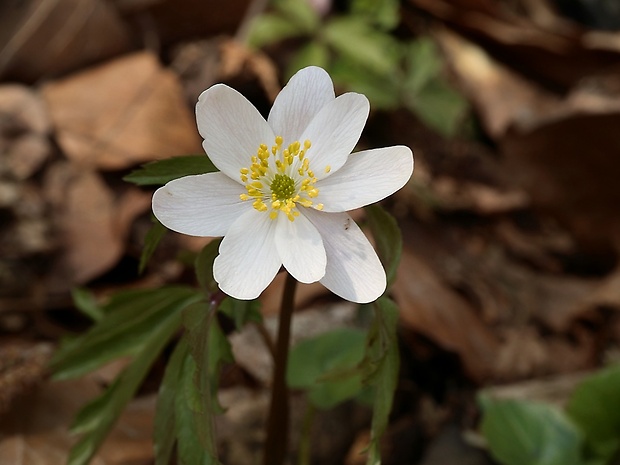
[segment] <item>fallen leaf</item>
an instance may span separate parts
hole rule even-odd
[[[202,153],[200,142],[193,115],[185,103],[182,91],[176,75],[161,66],[154,54],[143,52],[124,57],[45,85],[42,92],[48,104],[59,144],[68,158],[83,166],[117,170],[127,168],[139,163],[180,154]]]

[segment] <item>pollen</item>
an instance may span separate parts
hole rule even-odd
[[[239,195],[242,201],[251,200],[253,208],[261,212],[268,212],[270,219],[275,220],[281,211],[289,221],[294,221],[300,214],[299,208],[308,208],[313,207],[321,211],[324,205],[315,203],[315,199],[319,196],[319,191],[315,186],[317,179],[310,166],[312,156],[308,157],[312,145],[309,140],[305,140],[303,144],[298,141],[284,141],[283,136],[276,136],[273,145],[269,146],[264,143],[259,144],[255,154],[248,154],[249,165],[239,170],[239,177],[247,192]],[[328,164],[324,171],[328,173],[331,169]]]

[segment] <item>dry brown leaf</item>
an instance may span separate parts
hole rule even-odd
[[[114,265],[123,253],[127,234],[134,218],[147,209],[150,204],[150,195],[133,188],[128,189],[116,198],[114,194],[97,173],[87,170],[80,170],[69,164],[57,164],[49,171],[45,190],[57,213],[58,233],[63,249],[56,271],[52,275],[52,286],[57,290],[65,290],[76,284],[84,283],[99,275]]]
[[[103,0],[28,0],[16,2],[3,2],[0,7],[0,68],[0,78],[33,82],[41,78],[60,74],[127,51],[131,48],[129,31],[110,2]]]
[[[77,380],[58,382],[50,382],[42,386],[30,395],[23,397],[13,404],[11,410],[1,418],[0,425],[0,463],[15,465],[65,465],[70,447],[75,443],[75,438],[69,435],[68,430],[77,411],[93,398],[101,392],[100,384],[90,377]],[[152,428],[154,415],[155,397],[138,398],[131,402],[102,447],[92,460],[92,465],[112,465],[145,464],[152,463]]]
[[[483,381],[494,373],[495,355],[499,347],[499,342],[495,335],[483,324],[472,307],[441,280],[428,265],[405,249],[403,253],[397,279],[392,289],[395,298],[401,310],[401,321],[405,329],[424,335],[447,350],[458,354],[466,371],[474,380]]]
[[[161,66],[154,54],[143,52],[125,57],[45,85],[42,90],[49,107],[59,143],[67,157],[83,166],[96,167],[104,169],[124,169],[143,162],[188,153],[201,153],[200,141],[193,116],[183,100],[183,94],[176,75]]]

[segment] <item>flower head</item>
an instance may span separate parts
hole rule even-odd
[[[214,85],[201,94],[196,109],[198,129],[204,140],[203,147],[219,172],[183,177],[170,182],[155,192],[152,204],[154,214],[168,229],[194,236],[224,236],[214,266],[214,278],[224,292],[238,299],[255,299],[273,279],[282,265],[298,281],[308,283],[319,281],[331,291],[347,300],[363,303],[373,301],[384,292],[386,285],[385,272],[374,250],[360,229],[346,212],[381,200],[402,187],[409,179],[413,170],[413,156],[409,147],[397,146],[351,153],[358,141],[369,113],[369,103],[364,95],[348,93],[335,97],[332,81],[322,68],[308,67],[295,74],[277,97],[266,121],[251,103],[235,90],[223,84]]]

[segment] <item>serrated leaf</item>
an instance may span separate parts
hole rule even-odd
[[[227,297],[222,303],[218,310],[233,320],[235,327],[239,332],[247,323],[252,322],[260,323],[262,320],[262,315],[260,311],[261,305],[260,300],[240,300]]]
[[[392,300],[386,297],[382,297],[371,304],[375,317],[366,339],[366,352],[361,367],[365,373],[364,382],[374,387],[373,417],[371,427],[371,438],[368,450],[367,465],[377,465],[381,464],[380,447],[380,440],[387,428],[389,417],[392,408],[394,392],[397,388],[400,359],[397,335],[397,327],[399,312],[398,308]]]
[[[146,164],[124,177],[123,180],[130,182],[139,186],[154,185],[163,185],[170,181],[184,176],[201,174],[218,171],[217,169],[206,155],[187,155],[154,161]]]
[[[156,359],[171,337],[178,329],[181,319],[180,312],[168,312],[166,317],[158,325],[151,328],[151,337],[143,346],[141,351],[135,356],[131,363],[112,384],[104,394],[90,403],[79,412],[71,430],[84,432],[83,436],[70,452],[68,461],[68,465],[87,465],[90,460],[102,443],[127,404],[133,397]]]
[[[424,37],[408,43],[405,47],[406,72],[404,85],[407,91],[415,95],[421,91],[430,81],[437,79],[442,79],[442,59],[435,43],[429,38]]]
[[[228,340],[222,332],[217,320],[216,307],[211,304],[202,303],[189,306],[184,313],[183,320],[191,356],[195,365],[194,383],[196,396],[192,404],[195,418],[197,435],[201,445],[212,456],[216,457],[216,447],[214,431],[214,416],[222,412],[217,397],[220,367],[224,363],[234,361],[231,348]],[[192,396],[185,399],[191,400]]]
[[[191,355],[187,354],[183,361],[177,390],[175,398],[175,426],[177,441],[177,454],[180,465],[219,465],[214,437],[209,439],[210,444],[205,444],[204,427],[200,422],[206,420],[211,424],[212,418],[201,418],[196,415],[196,404],[200,398],[196,384],[196,364]]]
[[[153,290],[130,291],[117,294],[103,309],[105,317],[84,334],[63,345],[56,353],[52,361],[52,368],[55,379],[65,379],[80,376],[101,366],[118,357],[132,355],[142,350],[144,345],[149,343],[153,327],[157,327],[162,321],[168,321],[168,315],[177,313],[190,303],[200,300],[202,296],[192,288],[177,286]]]
[[[345,17],[332,19],[323,29],[322,36],[327,43],[339,53],[358,63],[372,72],[382,76],[389,76],[397,72],[400,51],[400,47],[397,41],[391,36],[375,29],[362,19],[354,17]]]
[[[256,48],[261,48],[288,38],[296,37],[305,33],[305,31],[294,24],[288,19],[278,14],[264,14],[255,18],[252,22],[247,40],[249,45]]]
[[[155,465],[169,465],[177,438],[176,399],[177,394],[180,389],[180,383],[184,363],[189,351],[186,340],[181,338],[171,356],[167,364],[165,372],[158,393],[157,403],[154,424],[154,453]]]
[[[351,12],[358,15],[362,15],[366,21],[376,24],[384,29],[388,30],[394,28],[398,24],[400,17],[399,13],[400,5],[399,0],[351,0]]]
[[[71,292],[73,302],[76,308],[95,322],[99,321],[104,317],[104,313],[92,293],[86,289],[82,288],[74,288]]]
[[[320,24],[320,18],[315,10],[310,6],[309,2],[302,0],[274,0],[274,8],[288,19],[296,28],[304,33],[309,34],[315,31]]]
[[[152,215],[152,225],[145,237],[144,246],[141,255],[139,265],[139,274],[142,274],[150,259],[161,241],[168,231],[168,229],[164,226]]]
[[[318,66],[323,68],[327,68],[329,61],[329,52],[327,48],[323,43],[316,41],[309,41],[306,45],[299,49],[290,61],[287,67],[287,77],[290,78],[299,70],[308,66]]]
[[[482,402],[484,412],[481,430],[487,441],[492,456],[504,465],[585,465],[581,453],[583,442],[582,432],[563,412],[549,405],[539,403],[509,399],[497,400],[486,398]]]
[[[587,443],[587,450],[596,458],[607,460],[617,453],[620,448],[620,384],[620,365],[614,365],[598,372],[580,383],[572,394],[567,406],[567,415],[585,432]]]
[[[460,123],[463,119],[468,107],[467,101],[445,81],[437,79],[430,82],[415,96],[407,100],[409,108],[413,111],[425,122],[431,127],[446,136],[454,136],[457,132]]]
[[[378,204],[373,204],[365,208],[368,223],[374,238],[378,254],[385,269],[389,287],[393,282],[399,265],[402,252],[402,237],[400,229],[394,217]]]
[[[287,369],[287,383],[292,388],[303,389],[307,390],[309,401],[316,407],[322,409],[328,409],[348,399],[355,397],[362,390],[361,375],[355,368],[363,358],[364,350],[365,332],[348,328],[344,328],[325,333],[313,338],[305,340],[296,345],[290,352]]]
[[[333,81],[338,85],[347,88],[348,90],[364,94],[370,100],[372,109],[391,109],[396,108],[401,104],[400,85],[397,72],[388,76],[378,74],[341,55],[331,65],[329,69]]]
[[[218,254],[221,239],[216,239],[208,243],[196,257],[195,264],[196,275],[200,288],[208,295],[212,294],[218,291],[218,285],[213,276],[213,263]]]

